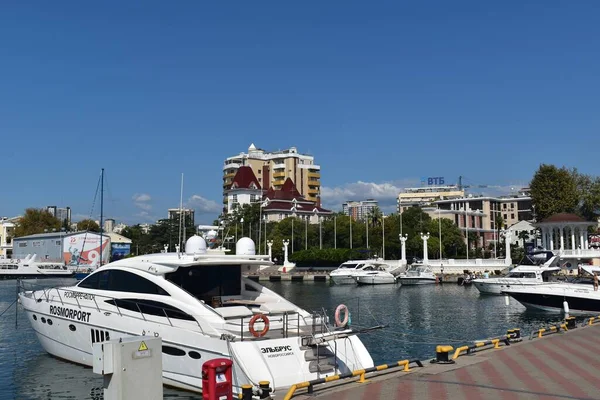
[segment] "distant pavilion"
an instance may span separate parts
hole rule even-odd
[[[553,251],[558,250],[563,251],[576,251],[589,250],[588,235],[588,228],[592,226],[596,226],[597,222],[585,220],[579,216],[571,213],[559,213],[551,216],[533,225],[537,227],[541,230],[541,235],[542,245],[544,249]]]

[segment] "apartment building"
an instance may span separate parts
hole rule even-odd
[[[367,216],[373,211],[371,210],[378,208],[378,201],[373,199],[369,199],[361,201],[348,201],[342,204],[342,212],[346,215],[350,216],[356,221],[364,221]]]
[[[448,185],[446,186],[425,186],[413,188],[405,188],[403,192],[398,195],[397,206],[398,212],[400,213],[409,208],[414,206],[423,207],[431,206],[435,201],[441,200],[456,199],[465,197],[464,189],[456,185]]]
[[[180,217],[180,214],[182,214],[185,227],[186,226],[195,226],[195,210],[186,208],[178,209],[180,208],[169,208],[168,211],[168,219],[179,221]]]
[[[62,224],[65,225],[69,226],[71,223],[71,208],[69,207],[65,207],[63,208],[55,206],[47,206],[47,211],[52,215],[61,221]]]
[[[471,195],[460,198],[440,200],[433,202],[430,207],[423,208],[433,218],[446,218],[452,220],[466,236],[467,233],[474,235],[478,238],[478,247],[484,247],[497,240],[498,230],[504,228],[509,227],[520,221],[531,221],[533,217],[532,200],[525,192],[510,196],[493,197],[487,196],[475,196]]]
[[[225,214],[229,210],[227,191],[230,189],[238,169],[242,166],[249,166],[257,178],[259,184],[265,191],[271,188],[278,190],[282,189],[284,183],[288,178],[292,180],[297,189],[306,200],[316,202],[320,191],[321,181],[320,166],[315,164],[313,156],[299,153],[296,147],[274,152],[268,152],[251,144],[247,152],[226,159],[223,166],[223,210]]]

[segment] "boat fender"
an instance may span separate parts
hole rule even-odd
[[[349,312],[347,306],[343,304],[341,304],[336,308],[335,315],[335,320],[336,326],[341,327],[346,326],[348,322],[349,316]],[[344,313],[344,318],[342,321],[340,318],[342,310]]]
[[[263,314],[256,314],[250,319],[249,326],[249,330],[251,334],[255,337],[262,337],[266,335],[269,330],[269,320],[267,316]],[[263,322],[264,324],[264,328],[260,331],[257,332],[254,328],[254,324],[259,320]]]
[[[565,314],[569,314],[569,306],[567,301],[566,300],[563,302],[563,306],[564,312]]]

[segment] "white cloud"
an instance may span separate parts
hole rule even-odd
[[[207,199],[200,195],[192,195],[188,200],[186,206],[195,209],[199,214],[210,213],[217,213],[221,211],[222,205],[212,200]]]
[[[132,200],[135,202],[147,202],[151,200],[151,196],[148,194],[143,193],[139,194],[137,193],[133,195]]]
[[[396,212],[398,194],[408,187],[417,187],[422,186],[420,180],[414,179],[407,179],[405,180],[379,183],[358,181],[335,187],[321,187],[321,194],[322,202],[324,206],[333,210],[341,210],[342,204],[347,201],[359,201],[369,199],[373,199],[377,200],[382,211],[386,213]],[[466,193],[475,195],[494,196],[503,196],[517,193],[524,186],[517,184],[515,185],[488,185],[484,187],[474,187],[466,188]]]
[[[357,201],[369,199],[374,199],[378,201],[380,207],[384,212],[389,213],[395,211],[398,194],[406,187],[413,187],[418,184],[418,180],[406,180],[404,181],[384,182],[380,183],[360,181],[346,184],[336,187],[322,187],[321,190],[322,201],[325,206],[337,210],[341,209],[342,203],[349,201]]]
[[[132,196],[133,203],[134,201],[134,206],[142,210],[148,211],[152,209],[152,205],[148,202],[150,202],[152,198],[149,194],[141,193],[137,193]]]

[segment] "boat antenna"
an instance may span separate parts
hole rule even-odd
[[[102,264],[103,244],[103,194],[104,168],[102,168],[101,171],[101,188],[100,193],[101,191],[100,202],[100,257],[100,261],[99,265],[101,268]]]
[[[184,174],[182,172],[181,177],[181,181],[180,198],[179,219],[179,241],[178,239],[179,244],[178,249],[178,254],[181,247],[182,231],[182,223],[183,209],[182,211],[183,205],[182,206],[183,198],[183,178]]]

